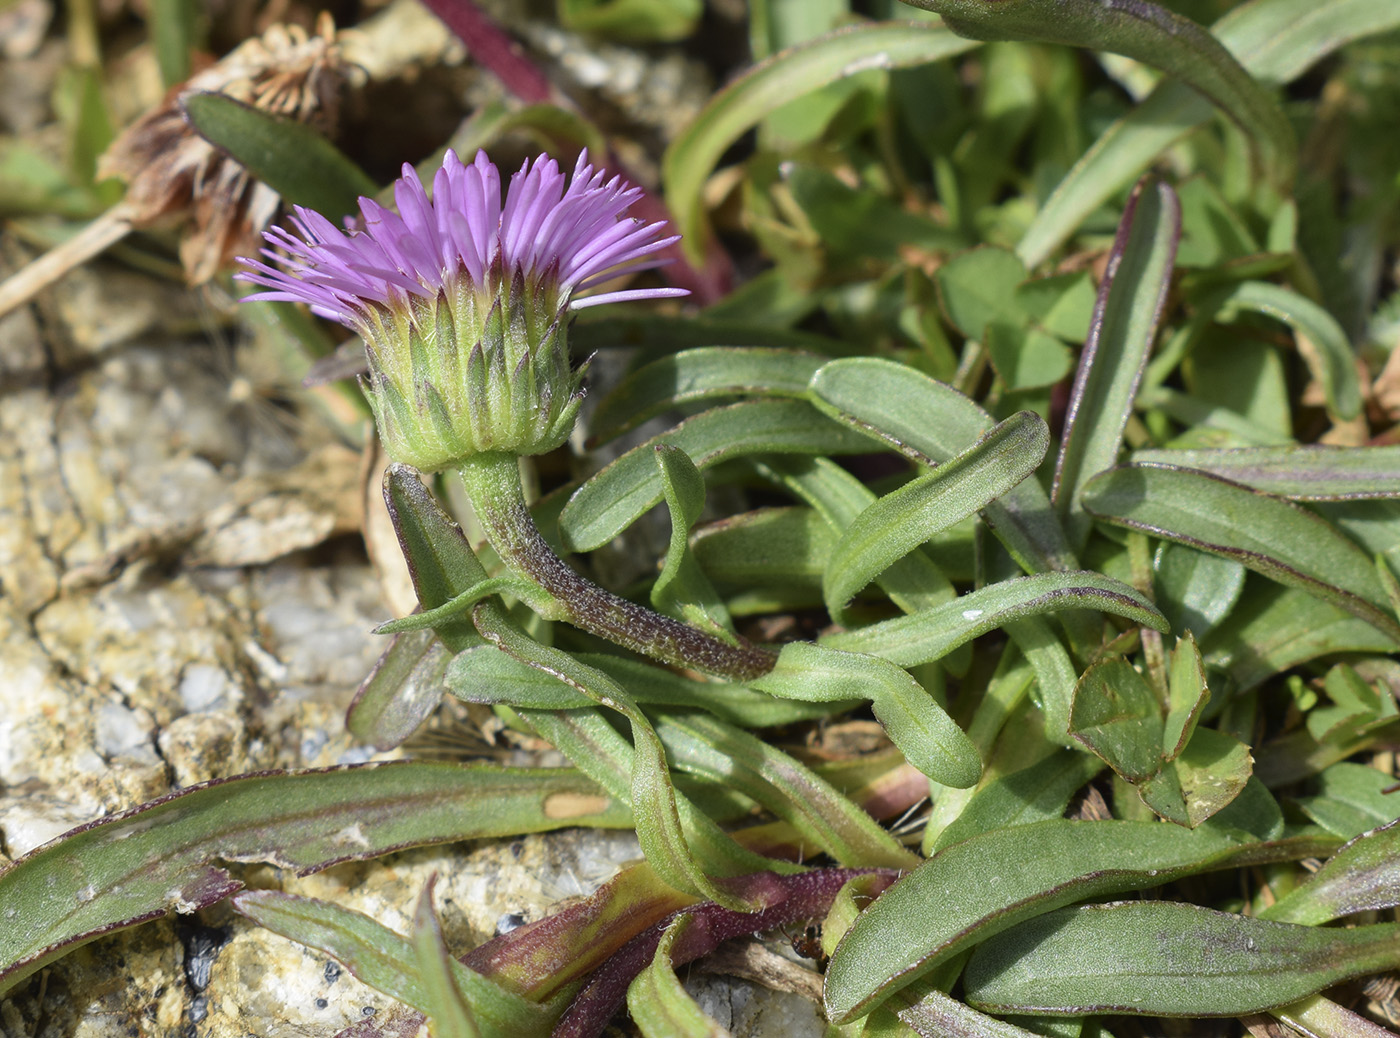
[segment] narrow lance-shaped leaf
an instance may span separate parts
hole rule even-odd
[[[960,392],[906,365],[879,358],[850,358],[827,363],[813,377],[807,398],[828,416],[919,462],[933,466],[958,454],[991,428],[994,421],[981,407]],[[996,534],[1016,561],[1029,572],[1075,569],[1079,566],[1039,482],[1027,479],[987,508],[987,517]]]
[[[622,714],[630,724],[633,742],[630,746],[596,711],[577,711],[571,719],[547,712],[525,715],[546,738],[607,790],[633,807],[639,839],[650,864],[662,877],[682,891],[737,908],[746,907],[713,881],[710,871],[730,875],[759,868],[781,869],[786,866],[744,851],[673,787],[663,747],[649,720],[623,688],[599,669],[589,667],[558,649],[535,642],[522,632],[500,607],[485,602],[476,609],[475,620],[482,635],[521,662],[556,678],[596,703]]]
[[[1049,432],[1044,422],[1032,412],[1020,412],[994,428],[957,456],[873,503],[853,520],[834,549],[823,579],[825,601],[834,618],[840,616],[849,598],[888,567],[939,532],[953,526],[1011,490],[1038,467],[1049,445]]]
[[[591,418],[592,439],[607,442],[678,403],[734,396],[769,396],[801,398],[811,377],[826,359],[820,355],[795,351],[742,346],[713,346],[685,350],[655,360],[627,376],[603,399]]]
[[[1016,248],[1027,267],[1038,267],[1094,211],[1144,172],[1158,155],[1183,136],[1213,118],[1211,103],[1185,84],[1173,80],[1160,83],[1148,98],[1105,131],[1050,194]],[[1265,83],[1286,83],[1338,48],[1354,40],[1400,26],[1400,9],[1386,0],[1263,0],[1237,6],[1212,26],[1212,32],[1252,75]]]
[[[379,186],[322,135],[303,123],[269,114],[225,96],[207,93],[194,93],[180,98],[181,109],[198,132],[249,170],[253,176],[269,185],[285,200],[333,217],[355,212],[358,196],[375,196]]]
[[[693,922],[693,916],[684,914],[679,916],[667,927],[658,943],[651,963],[636,977],[628,988],[627,1005],[634,1022],[645,1038],[729,1038],[729,1031],[703,1012],[678,979],[671,962],[672,949],[676,940]]]
[[[362,982],[424,1013],[431,1009],[421,972],[414,968],[416,954],[411,941],[368,916],[328,902],[270,890],[244,891],[233,899],[233,908],[263,927],[335,958]],[[482,1034],[488,1038],[545,1038],[562,1008],[555,999],[541,1004],[506,989],[473,969],[452,960],[449,964],[455,982],[471,1006]]]
[[[175,911],[193,912],[236,892],[241,886],[216,861],[267,862],[306,873],[341,861],[374,857],[400,848],[489,836],[505,836],[577,825],[622,828],[633,826],[632,814],[573,769],[502,769],[493,765],[408,762],[219,780],[188,789],[79,828],[15,861],[0,876],[0,901],[8,914],[0,931],[0,991],[6,990],[67,951],[98,936]]]
[[[759,472],[807,502],[836,534],[842,534],[856,518],[876,501],[876,495],[857,478],[829,458],[778,458],[753,462]],[[955,588],[939,566],[924,551],[915,550],[893,562],[875,581],[897,606],[907,612],[943,603],[956,596]],[[830,559],[835,537],[822,556]]]
[[[1301,589],[1355,615],[1400,642],[1400,627],[1388,611],[1384,591],[1377,580],[1371,558],[1329,522],[1299,506],[1199,472],[1168,467],[1129,465],[1100,474],[1084,488],[1084,508],[1096,518],[1231,558],[1278,582]]]
[[[1022,921],[1082,899],[1158,885],[1182,876],[1224,866],[1242,844],[1233,835],[1201,829],[1193,831],[1155,823],[1115,821],[1085,822],[1056,819],[988,832],[945,848],[898,882],[857,919],[832,956],[826,975],[825,1000],[828,1015],[835,1023],[851,1021],[954,954]]]
[[[701,713],[666,715],[656,725],[674,768],[705,777],[737,790],[785,820],[841,865],[911,868],[920,860],[877,822],[811,769],[762,739]]]
[[[1132,462],[1197,469],[1278,496],[1301,501],[1334,501],[1400,497],[1400,445],[1369,446],[1364,449],[1310,445],[1309,446],[1254,447],[1230,449],[1143,449],[1132,453]]]
[[[1221,43],[1198,23],[1145,0],[908,0],[915,5],[942,14],[950,27],[961,35],[984,40],[1011,39],[1059,43],[1125,55],[1170,73],[1212,100],[1247,134],[1267,177],[1275,186],[1289,186],[1296,170],[1296,139],[1279,103],[1264,86],[1252,78]]]
[[[609,542],[663,498],[662,480],[654,459],[654,447],[662,442],[683,450],[701,471],[725,460],[757,453],[848,454],[869,450],[868,440],[822,417],[804,402],[792,400],[756,400],[704,412],[622,455],[576,490],[561,513],[558,524],[568,547],[587,552]]]
[[[755,688],[783,698],[822,701],[869,697],[875,715],[912,765],[941,784],[963,789],[976,783],[981,774],[982,761],[970,739],[916,680],[898,666],[877,656],[841,651],[825,646],[796,642],[784,646],[772,671],[749,683]]]
[[[705,500],[705,484],[702,476],[682,449],[666,444],[656,444],[654,454],[671,520],[671,536],[662,571],[658,576],[651,593],[652,607],[702,629],[732,644],[736,641],[728,612],[695,558],[689,543],[689,531],[703,512]]]
[[[673,708],[706,710],[731,723],[755,729],[819,718],[857,706],[854,700],[821,705],[779,700],[739,684],[697,681],[643,661],[605,654],[577,653],[576,660],[600,670],[629,690],[635,702]],[[591,706],[594,701],[571,686],[486,644],[460,653],[451,660],[445,676],[445,690],[466,702],[505,705],[535,710],[570,710]]]
[[[1364,833],[1343,847],[1315,873],[1279,900],[1258,913],[1261,918],[1306,925],[1318,925],[1363,911],[1379,911],[1400,905],[1400,819]]]
[[[1173,190],[1166,183],[1149,179],[1140,182],[1127,203],[1108,262],[1073,387],[1051,495],[1071,544],[1082,550],[1091,526],[1079,500],[1088,478],[1114,465],[1165,304],[1181,229],[1180,205]]]
[[[760,63],[713,97],[689,127],[671,144],[664,155],[662,172],[667,201],[691,259],[700,259],[706,239],[702,197],[704,183],[725,151],[758,122],[795,98],[862,70],[899,68],[925,64],[965,52],[978,44],[958,37],[942,25],[919,22],[877,22],[844,28],[780,53]]]
[[[1229,320],[1240,312],[1253,312],[1271,317],[1287,325],[1299,338],[1299,349],[1311,373],[1323,389],[1329,411],[1334,417],[1344,420],[1355,419],[1361,410],[1361,391],[1356,370],[1356,357],[1344,330],[1329,313],[1316,303],[1284,287],[1261,281],[1248,281],[1236,286],[1219,302],[1219,320]]]
[[[1391,923],[1344,929],[1290,925],[1219,912],[1195,905],[1166,902],[1126,902],[1067,909],[1043,915],[989,940],[975,951],[965,972],[965,995],[971,1004],[988,1011],[1076,1016],[1095,1013],[1159,1016],[1239,1016],[1290,1003],[1351,977],[1393,968],[1400,963],[1400,924]]]
[[[1149,601],[1127,584],[1090,572],[1043,573],[1001,582],[964,595],[944,605],[850,631],[827,635],[821,641],[824,646],[881,656],[905,667],[935,661],[959,646],[994,629],[1022,619],[1068,609],[1094,609],[1126,617],[1135,622],[1166,632],[1167,622]]]
[[[412,947],[413,955],[425,1001],[423,1008],[429,1019],[429,1029],[434,1038],[481,1038],[481,1031],[453,969],[459,965],[452,956],[443,936],[440,921],[433,903],[433,892],[436,876],[432,876],[423,890],[414,914]]]

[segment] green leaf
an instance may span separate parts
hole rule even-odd
[[[1157,1016],[1240,1016],[1289,1003],[1351,977],[1392,968],[1400,962],[1400,923],[1341,929],[1296,926],[1213,911],[1199,906],[1164,902],[1126,902],[1082,907],[1047,914],[989,940],[974,952],[965,974],[965,994],[971,1004],[988,1011],[1068,1015],[1104,1013]]]
[[[1400,497],[1400,445],[1370,446],[1361,449],[1310,445],[1297,446],[1178,450],[1150,449],[1133,452],[1131,461],[1197,469],[1277,496],[1306,501],[1332,501]]]
[[[1373,626],[1308,593],[1281,586],[1259,586],[1257,582],[1211,634],[1204,646],[1211,665],[1227,670],[1240,690],[1249,690],[1275,674],[1324,655],[1343,652],[1387,653],[1400,649],[1400,641],[1382,634]]]
[[[821,603],[821,575],[836,537],[829,526],[809,508],[782,507],[755,510],[699,527],[692,539],[692,549],[703,571],[726,593],[737,595],[729,600],[729,610],[734,614],[818,607]]]
[[[1004,1021],[982,1014],[936,989],[923,994],[917,1002],[898,1010],[898,1018],[924,1038],[1040,1038],[1040,1033],[1029,1031]]]
[[[1349,420],[1356,418],[1361,408],[1361,394],[1356,368],[1356,358],[1345,332],[1333,317],[1318,304],[1281,286],[1259,281],[1249,281],[1234,287],[1219,304],[1217,319],[1226,323],[1242,312],[1263,314],[1284,323],[1294,332],[1298,347],[1313,376],[1321,385],[1331,414],[1338,419]]]
[[[804,352],[732,345],[687,349],[653,361],[624,378],[600,403],[591,420],[593,439],[602,443],[612,439],[679,403],[737,396],[802,397],[810,378],[827,358]]]
[[[678,979],[671,962],[672,947],[679,936],[695,923],[694,914],[681,914],[667,926],[659,941],[651,963],[633,980],[627,991],[627,1007],[644,1038],[728,1038],[729,1032],[703,1012]]]
[[[844,265],[869,256],[893,264],[907,246],[932,251],[945,251],[965,245],[963,237],[916,211],[911,211],[884,193],[865,186],[854,188],[826,170],[798,163],[785,163],[782,169],[783,183],[805,215],[823,250],[833,263]]]
[[[1015,293],[1016,302],[1039,326],[1052,335],[1073,342],[1082,343],[1087,338],[1096,304],[1097,292],[1092,276],[1086,271],[1027,280],[1018,286]]]
[[[560,514],[559,526],[567,546],[580,551],[593,550],[612,540],[663,498],[663,484],[654,459],[654,446],[663,443],[682,449],[702,471],[724,460],[759,453],[845,454],[869,450],[869,440],[822,418],[805,403],[793,400],[755,400],[704,412],[622,455],[577,489]]]
[[[934,844],[935,851],[986,832],[1062,817],[1073,795],[1103,769],[1103,763],[1092,755],[1077,751],[1058,749],[1036,764],[997,778],[978,789],[955,820],[944,829]]]
[[[1186,546],[1163,541],[1154,555],[1154,587],[1156,604],[1171,623],[1171,629],[1204,637],[1230,613],[1239,599],[1245,583],[1246,567],[1231,559],[1207,554]]]
[[[852,1020],[956,953],[1022,921],[1082,899],[1157,886],[1179,877],[1227,865],[1241,845],[1233,836],[1202,829],[1193,831],[1156,823],[1115,821],[1083,822],[1055,819],[989,832],[944,848],[889,889],[857,919],[831,958],[826,975],[825,1000],[828,1017],[838,1024]]]
[[[1001,582],[964,595],[953,602],[855,630],[824,636],[821,644],[834,648],[882,656],[904,667],[935,661],[965,642],[1014,621],[1067,609],[1094,609],[1126,617],[1140,624],[1165,631],[1167,622],[1139,592],[1124,583],[1089,572],[1039,574]]]
[[[778,697],[821,702],[859,698],[870,699],[875,716],[883,724],[889,736],[915,768],[944,785],[962,789],[977,783],[983,764],[974,744],[933,698],[910,674],[883,658],[801,642],[785,644],[772,671],[749,683],[753,687]]]
[[[1395,795],[1396,780],[1385,773],[1363,765],[1343,762],[1332,765],[1319,776],[1319,790],[1315,795],[1298,799],[1297,805],[1309,818],[1345,839],[1353,839],[1376,827],[1387,825],[1400,817],[1400,796]]]
[[[810,856],[813,846],[845,866],[877,866],[906,869],[918,864],[919,859],[867,814],[816,773],[792,757],[759,738],[704,714],[667,714],[656,726],[674,768],[704,777],[740,792],[790,824],[812,845],[804,857]]]
[[[1057,338],[1033,327],[1022,329],[1010,324],[997,322],[988,326],[985,341],[988,355],[995,370],[1008,390],[1035,389],[1055,384],[1065,377],[1072,368],[1072,359],[1069,349]]]
[[[1177,140],[1212,117],[1211,105],[1199,94],[1181,82],[1167,81],[1098,138],[1046,201],[1016,248],[1027,267],[1037,267],[1097,208],[1141,174],[1157,157]],[[1268,83],[1286,83],[1347,42],[1400,26],[1400,12],[1386,0],[1260,0],[1237,6],[1212,27],[1212,32],[1251,74]]]
[[[829,362],[813,376],[808,397],[823,413],[930,467],[959,454],[993,426],[992,418],[968,397],[908,366],[877,358],[852,358]],[[1077,564],[1040,483],[1026,479],[1001,499],[987,507],[987,517],[999,539],[1023,568],[1031,572],[1076,569]]]
[[[431,630],[396,635],[359,687],[347,713],[346,727],[358,742],[371,744],[382,751],[394,748],[411,736],[439,705],[444,690],[443,676],[451,656]]]
[[[806,501],[825,522],[832,535],[818,555],[818,560],[832,560],[836,535],[844,534],[857,517],[877,501],[876,495],[856,477],[828,458],[773,458],[754,464],[760,473]],[[946,602],[957,595],[949,579],[926,550],[918,549],[892,563],[876,580],[880,587],[900,609],[909,612]],[[970,554],[971,544],[955,544],[954,555]],[[824,572],[828,563],[818,562],[819,571]]]
[[[195,24],[198,13],[197,6],[189,0],[152,0],[149,16],[150,30],[163,85],[167,90],[184,82],[190,75],[190,58],[197,46]]]
[[[1342,848],[1319,869],[1282,898],[1258,913],[1262,919],[1314,926],[1363,911],[1379,911],[1400,906],[1400,821],[1394,821],[1363,833]]]
[[[705,489],[704,479],[684,451],[668,444],[656,444],[654,457],[662,478],[664,494],[671,517],[671,538],[663,568],[651,591],[651,604],[659,611],[675,617],[733,644],[737,644],[728,612],[690,550],[688,538],[690,527],[696,523],[704,509]]]
[[[1044,421],[1032,412],[1021,412],[991,430],[960,454],[870,505],[851,521],[833,551],[823,576],[823,590],[828,610],[838,621],[848,599],[878,575],[934,535],[957,524],[1006,493],[1036,470],[1049,446],[1049,433]]]
[[[1276,185],[1289,186],[1295,173],[1297,144],[1277,100],[1237,62],[1213,35],[1190,20],[1152,3],[1115,1],[1106,5],[1092,0],[1002,0],[994,4],[981,0],[918,0],[914,5],[938,12],[957,34],[988,41],[1010,39],[1059,43],[1122,54],[1168,72],[1201,93],[1225,112],[1248,136],[1267,178]]]
[[[447,947],[433,902],[434,875],[427,883],[418,901],[413,920],[412,959],[416,966],[425,1001],[423,1012],[429,1017],[429,1029],[434,1038],[481,1038],[481,1033],[461,985],[457,982],[454,967],[460,967]]]
[[[233,908],[262,927],[323,952],[345,965],[357,979],[421,1012],[430,1012],[430,998],[419,970],[412,968],[417,954],[411,941],[370,917],[331,903],[272,890],[245,891],[233,898]],[[482,1033],[490,1038],[545,1038],[562,1008],[558,1000],[542,1004],[520,996],[453,959],[448,963],[454,982],[471,1006]]]
[[[1179,756],[1191,739],[1202,711],[1210,698],[1210,694],[1200,653],[1193,636],[1188,631],[1178,642],[1172,653],[1168,675],[1168,708],[1161,747],[1165,760],[1171,760]]]
[[[1084,508],[1094,517],[1232,559],[1280,583],[1299,588],[1359,617],[1390,637],[1400,639],[1400,627],[1386,609],[1386,600],[1369,557],[1331,524],[1298,505],[1196,471],[1158,466],[1129,465],[1098,475],[1084,488]]]
[[[601,670],[591,667],[562,651],[531,640],[500,608],[487,604],[478,609],[474,620],[482,636],[521,662],[561,681],[593,702],[623,715],[631,725],[631,745],[595,710],[526,712],[525,718],[545,738],[614,797],[632,806],[639,840],[649,865],[669,884],[681,891],[744,911],[751,907],[715,882],[711,874],[734,875],[766,869],[786,871],[793,867],[745,851],[674,788],[662,744],[649,720],[624,689]]]
[[[1006,250],[989,246],[971,250],[951,259],[936,270],[935,277],[942,306],[951,324],[968,339],[983,341],[988,325],[998,322],[1007,322],[1018,326],[1026,321],[1026,315],[1017,302],[1016,290],[1026,278],[1026,268],[1014,254]]]
[[[1090,529],[1090,521],[1083,511],[1081,497],[1087,480],[1114,464],[1166,302],[1181,226],[1179,205],[1172,189],[1164,183],[1145,179],[1135,188],[1122,217],[1100,289],[1088,339],[1082,353],[1071,396],[1053,484],[1052,499],[1072,545],[1082,550]]]
[[[598,669],[629,690],[636,702],[680,709],[703,709],[730,723],[752,728],[763,728],[815,719],[856,707],[858,700],[821,705],[779,700],[736,684],[695,680],[643,661],[610,655],[577,653],[575,659]],[[552,676],[497,650],[494,646],[482,645],[458,654],[451,660],[444,677],[444,690],[466,702],[509,705],[530,709],[577,709],[593,704],[589,697]]]
[[[692,33],[703,11],[701,0],[556,0],[560,24],[578,32],[595,33],[624,42],[637,43],[669,42],[683,39]]]
[[[880,22],[839,29],[759,63],[713,97],[689,127],[671,143],[664,156],[662,170],[666,201],[692,263],[701,261],[706,240],[702,193],[704,184],[722,155],[748,130],[795,98],[863,70],[904,68],[949,58],[976,47],[975,43],[959,38],[940,24],[924,22]]]
[[[573,769],[502,769],[490,764],[398,763],[215,780],[86,825],[16,861],[0,874],[0,902],[13,912],[0,932],[0,992],[6,991],[44,965],[93,938],[175,910],[193,912],[235,892],[241,887],[216,861],[267,862],[304,873],[342,861],[369,858],[405,847],[584,825],[628,829],[634,824],[630,812]]]
[[[304,123],[279,117],[219,94],[195,93],[182,95],[178,102],[187,119],[201,135],[247,168],[253,177],[266,183],[289,204],[299,204],[334,219],[356,211],[358,196],[375,196],[379,186],[323,136]]]
[[[1130,783],[1137,784],[1156,776],[1162,767],[1163,717],[1156,695],[1143,677],[1124,658],[1114,657],[1095,664],[1084,673],[1076,687],[1070,718],[1070,733]]]

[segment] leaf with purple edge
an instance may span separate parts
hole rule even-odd
[[[1343,847],[1318,870],[1277,901],[1259,911],[1259,918],[1309,925],[1318,925],[1364,911],[1379,911],[1400,906],[1400,819],[1364,832]]]
[[[1165,305],[1181,228],[1180,205],[1171,186],[1151,178],[1138,183],[1127,204],[1112,248],[1073,387],[1053,483],[1052,499],[1071,545],[1082,551],[1092,525],[1080,501],[1084,486],[1091,477],[1114,464]]]
[[[1133,462],[1192,468],[1294,501],[1341,501],[1400,496],[1400,445],[1389,444],[1357,450],[1349,447],[1322,447],[1318,445],[1279,447],[1238,447],[1228,450],[1134,450]]]
[[[857,919],[833,954],[826,975],[825,1002],[829,1019],[845,1023],[862,1015],[954,954],[1022,921],[1085,898],[1160,885],[1172,879],[1229,865],[1240,849],[1249,847],[1244,834],[1184,829],[1159,823],[1115,821],[1085,822],[1057,819],[997,830],[946,847],[890,889]]]
[[[1275,581],[1305,591],[1364,620],[1386,636],[1400,641],[1400,626],[1387,610],[1388,603],[1369,556],[1329,522],[1298,505],[1197,471],[1160,466],[1127,465],[1097,475],[1084,487],[1084,509],[1095,518],[1236,560]]]
[[[964,977],[967,1001],[985,1011],[1075,1016],[1098,1013],[1177,1017],[1238,1016],[1289,1003],[1351,977],[1393,968],[1400,963],[1400,923],[1377,924],[1350,929],[1298,926],[1210,910],[1196,905],[1157,901],[1089,905],[1052,912],[993,937],[974,952]]]
[[[308,873],[342,861],[370,858],[406,847],[583,825],[629,829],[634,823],[630,812],[573,769],[502,769],[491,764],[395,763],[305,772],[252,775],[193,787],[84,826],[16,860],[0,874],[0,900],[7,914],[0,930],[0,990],[6,990],[53,959],[98,936],[164,915],[171,909],[191,913],[236,892],[242,886],[214,861],[265,862]]]

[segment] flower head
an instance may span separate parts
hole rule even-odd
[[[677,238],[664,236],[665,225],[623,217],[642,192],[616,177],[607,179],[581,156],[569,179],[552,159],[540,156],[517,171],[502,202],[498,169],[480,152],[469,166],[449,150],[434,179],[431,199],[409,165],[395,185],[396,212],[361,197],[361,230],[342,231],[322,215],[297,206],[292,222],[297,234],[275,227],[265,237],[288,256],[264,248],[263,254],[286,269],[249,259],[239,278],[269,288],[246,298],[302,302],[359,333],[366,343],[370,371],[363,381],[390,456],[424,470],[441,468],[480,450],[539,453],[558,447],[568,435],[582,398],[582,370],[571,369],[565,341],[569,311],[605,302],[684,295],[683,289],[664,288],[612,291],[580,298],[576,294],[619,276],[659,266],[658,253]]]

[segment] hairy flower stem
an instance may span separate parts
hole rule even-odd
[[[670,664],[733,680],[748,681],[770,671],[776,661],[774,655],[749,644],[733,646],[690,626],[604,590],[573,570],[553,551],[538,530],[524,500],[516,455],[500,452],[482,452],[460,462],[459,472],[491,545],[514,575],[534,583],[555,598],[573,625],[629,649]]]

